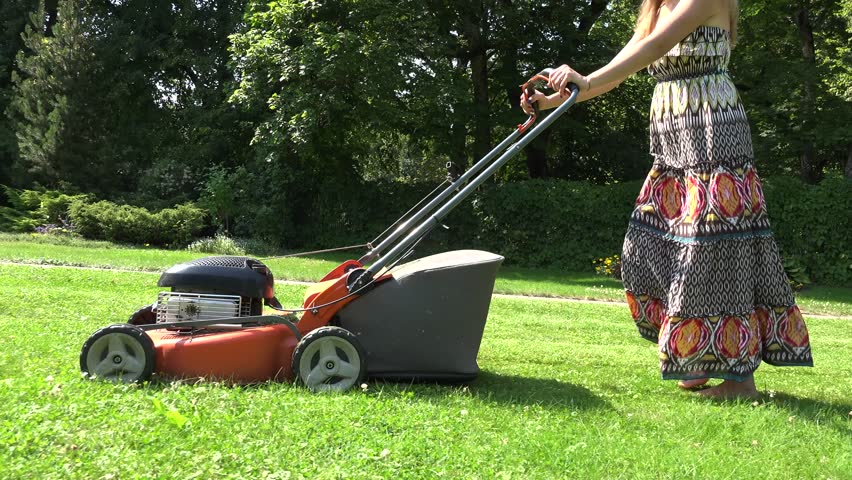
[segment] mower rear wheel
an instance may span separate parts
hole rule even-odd
[[[155,353],[153,341],[144,331],[137,327],[126,324],[117,324],[100,329],[90,336],[83,345],[80,357],[81,370],[90,377],[116,382],[131,383],[143,382],[150,379],[155,366]]]
[[[355,335],[343,328],[332,326],[325,326],[306,334],[297,345],[293,355],[293,367],[296,377],[309,389],[316,392],[325,391],[339,392],[344,391],[359,383],[366,373],[366,353]]]
[[[156,324],[156,311],[154,310],[155,304],[151,304],[140,308],[129,317],[128,324],[133,325],[141,325]]]

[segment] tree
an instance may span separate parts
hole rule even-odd
[[[208,2],[189,0],[130,0],[122,2],[105,2],[90,0],[58,0],[58,15],[41,15],[24,33],[25,50],[19,55],[10,112],[20,151],[19,166],[31,174],[31,180],[46,186],[63,185],[115,199],[122,199],[160,208],[197,197],[204,185],[206,172],[217,165],[234,166],[248,155],[249,130],[244,126],[245,116],[227,100],[234,77],[229,66],[228,37],[240,23],[245,0],[216,0]],[[55,24],[50,34],[45,26],[52,18]]]
[[[108,18],[93,14],[92,4],[82,0],[59,0],[57,20],[50,35],[40,28],[39,18],[35,17],[24,33],[25,50],[19,53],[17,60],[18,72],[13,74],[14,94],[10,109],[17,135],[21,166],[27,170],[35,181],[50,187],[64,185],[70,188],[99,193],[130,191],[135,187],[139,171],[148,161],[150,141],[147,128],[155,114],[151,100],[154,87],[138,70],[122,67],[133,61],[129,52],[110,42]]]
[[[555,6],[526,0],[495,0],[471,3],[443,0],[390,2],[375,0],[365,2],[339,1],[317,3],[288,1],[249,4],[249,30],[235,37],[235,57],[242,82],[234,97],[242,105],[269,105],[255,139],[304,165],[317,166],[311,158],[322,157],[322,165],[334,165],[333,172],[357,171],[358,159],[371,154],[378,132],[413,143],[417,147],[398,150],[428,152],[466,165],[482,156],[523,118],[517,105],[518,83],[541,68],[580,58],[581,65],[592,65],[612,56],[630,34],[629,26],[613,41],[604,28],[594,30],[599,21],[622,23],[633,11],[625,2],[577,0],[568,5]],[[547,176],[549,140],[560,135],[548,133],[527,149],[527,176]],[[369,87],[372,83],[387,86],[380,98]],[[362,130],[368,124],[373,132]]]
[[[401,4],[390,0],[311,2],[286,1],[270,2],[252,2],[248,16],[249,30],[233,36],[235,61],[239,86],[232,97],[236,102],[247,107],[263,106],[265,111],[256,129],[253,144],[272,160],[286,163],[293,169],[342,180],[351,179],[356,172],[355,157],[368,151],[374,139],[407,123],[404,102],[408,96],[409,74],[416,67],[410,53],[414,39],[402,34],[391,43],[386,35],[402,31],[405,21],[411,17]]]
[[[39,0],[21,0],[0,3],[0,184],[11,184],[12,176],[11,169],[18,156],[17,142],[13,125],[6,112],[13,96],[12,72],[16,67],[16,59],[18,51],[23,47],[23,41],[21,37],[30,15],[38,9]]]
[[[837,1],[819,2],[799,1],[793,5],[779,0],[762,0],[742,4],[741,40],[733,56],[735,80],[741,92],[753,125],[756,159],[765,173],[796,173],[805,181],[815,183],[821,179],[827,168],[842,168],[852,143],[852,131],[847,127],[852,121],[849,81],[852,64],[848,43],[849,25],[842,14],[841,3]]]

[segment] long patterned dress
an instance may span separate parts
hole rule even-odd
[[[720,378],[743,381],[763,362],[787,366],[812,366],[812,359],[808,333],[786,277],[769,224],[760,179],[755,171],[750,130],[742,103],[727,70],[730,53],[729,32],[718,27],[702,26],[687,36],[666,55],[648,67],[656,82],[650,117],[651,154],[656,159],[639,195],[622,248],[623,277],[631,313],[642,337],[658,343],[663,379]]]

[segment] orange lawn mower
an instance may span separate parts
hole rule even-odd
[[[450,177],[375,240],[360,259],[343,262],[306,291],[301,309],[285,309],[275,297],[272,271],[258,259],[233,256],[206,257],[174,266],[162,274],[157,285],[171,290],[160,292],[156,302],[133,313],[128,322],[99,329],[85,341],[80,356],[81,370],[90,378],[124,382],[145,382],[156,376],[174,379],[208,379],[238,384],[298,380],[313,391],[342,391],[360,383],[364,376],[393,379],[462,381],[474,379],[480,371],[476,361],[488,312],[496,274],[503,257],[489,252],[473,250],[450,251],[399,264],[434,227],[458,204],[567,110],[577,100],[578,88],[572,84],[570,98],[533,128],[539,109],[488,154],[457,178]],[[524,100],[532,96],[534,85],[549,78],[547,69],[523,84]],[[264,304],[281,314],[264,314]]]

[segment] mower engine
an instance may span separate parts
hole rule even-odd
[[[271,271],[261,262],[252,258],[235,256],[207,257],[176,265],[162,274],[158,282],[158,286],[172,289],[159,293],[156,304],[143,307],[131,316],[129,323],[136,325],[255,316],[261,315],[264,303],[280,309],[280,304],[274,296],[274,280]]]

